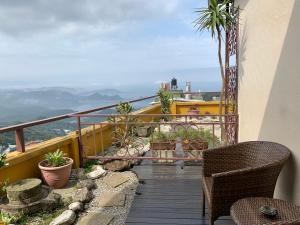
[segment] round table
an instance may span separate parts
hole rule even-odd
[[[289,224],[294,224],[292,225],[300,224],[300,207],[293,204],[289,202],[277,199],[268,198],[260,197],[252,197],[250,198],[246,198],[239,200],[233,204],[231,208],[230,213],[234,222],[238,225],[253,225],[274,224],[278,225]],[[270,218],[266,217],[260,213],[259,208],[262,206],[268,206],[275,207],[278,211],[278,215],[274,218]]]

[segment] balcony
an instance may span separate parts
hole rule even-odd
[[[63,151],[66,155],[74,160],[74,169],[84,166],[87,162],[97,160],[104,164],[116,161],[128,161],[132,162],[133,171],[138,175],[141,182],[145,181],[146,185],[139,185],[137,192],[141,192],[141,196],[137,195],[134,200],[126,224],[138,223],[144,221],[167,223],[177,221],[180,225],[188,222],[192,224],[207,224],[207,217],[201,217],[201,204],[202,200],[200,176],[201,172],[202,150],[228,144],[222,140],[222,132],[218,110],[218,102],[195,102],[191,103],[181,102],[173,102],[170,108],[171,114],[161,114],[161,109],[159,104],[144,107],[130,114],[101,114],[101,110],[115,107],[116,105],[107,106],[76,113],[13,126],[0,129],[1,133],[14,131],[16,140],[16,151],[9,153],[6,161],[8,165],[0,169],[1,182],[8,180],[12,182],[22,179],[36,177],[40,179],[41,175],[37,165],[47,152],[53,152],[58,148]],[[71,119],[77,122],[77,130],[66,135],[37,143],[25,144],[23,130],[35,126],[52,123],[64,119]],[[226,128],[225,132],[232,130],[230,134],[232,143],[236,142],[238,119],[237,115],[220,115]],[[148,100],[156,96],[130,101],[132,103]],[[221,219],[221,224],[231,224],[229,219]],[[191,113],[191,108],[199,110],[196,114]],[[185,193],[185,188],[189,188],[189,193]],[[189,204],[183,204],[177,201],[182,201]]]

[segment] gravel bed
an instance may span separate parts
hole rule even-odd
[[[114,216],[114,218],[110,225],[121,225],[125,224],[127,216],[129,212],[132,202],[134,198],[137,187],[139,183],[138,179],[135,173],[130,171],[121,172],[123,176],[129,178],[128,181],[115,188],[111,187],[104,182],[102,178],[96,180],[97,188],[93,192],[95,198],[88,204],[86,204],[84,212],[80,213],[78,220],[84,216],[89,212],[100,212],[104,214]],[[97,205],[96,200],[99,195],[101,198],[101,194],[108,191],[114,193],[122,193],[126,194],[125,205],[121,207],[112,207],[102,208]],[[119,172],[109,172],[105,177],[111,176]]]

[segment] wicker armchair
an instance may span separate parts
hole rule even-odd
[[[287,160],[290,154],[289,149],[282,145],[276,143],[260,141],[254,141],[252,142],[246,142],[224,147],[217,148],[203,151],[203,175],[202,179],[203,187],[203,216],[205,212],[205,196],[208,201],[209,219],[209,223],[212,225],[218,217],[230,215],[230,208],[233,203],[240,199],[247,197],[273,197],[274,190],[277,179],[285,161]]]

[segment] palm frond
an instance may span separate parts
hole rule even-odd
[[[225,31],[236,21],[235,18],[236,13],[229,13],[228,10],[228,5],[230,4],[231,0],[223,0],[220,4],[218,0],[210,0],[209,5],[207,8],[197,8],[194,12],[198,14],[198,18],[193,22],[196,29],[199,33],[205,30],[211,31],[210,32],[213,39],[218,31],[224,30]]]

